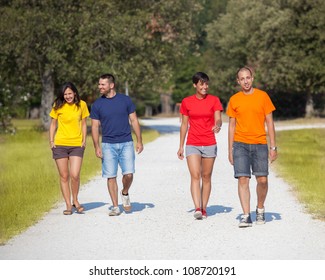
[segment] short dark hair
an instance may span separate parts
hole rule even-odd
[[[253,72],[251,68],[247,66],[242,66],[244,67],[239,68],[236,73],[236,77],[238,78],[239,71],[240,73],[241,71],[246,70],[250,72],[251,76],[253,76]]]
[[[114,83],[115,85],[115,77],[111,74],[109,74],[107,73],[102,75],[101,74],[100,79],[107,79],[110,83]]]
[[[209,81],[209,78],[207,74],[203,72],[197,72],[197,73],[193,75],[192,80],[194,84],[196,84],[200,81],[202,81],[204,83]]]

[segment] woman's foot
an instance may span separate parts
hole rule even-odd
[[[202,215],[202,219],[206,219],[207,217],[207,213],[205,209],[201,209]]]
[[[196,208],[194,214],[194,218],[197,219],[202,219],[202,213],[200,208]]]
[[[66,215],[72,215],[72,210],[70,209],[71,210],[67,209],[63,211],[63,214]]]
[[[76,209],[77,213],[83,213],[84,209],[84,207],[78,203],[79,204],[73,204],[73,207]]]

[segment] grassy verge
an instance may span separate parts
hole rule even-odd
[[[309,212],[319,219],[325,220],[325,195],[324,184],[325,178],[324,174],[325,162],[325,129],[306,129],[302,130],[281,131],[277,132],[277,141],[279,148],[279,157],[274,165],[276,172],[291,185],[292,185],[298,198],[307,208]]]
[[[0,166],[0,244],[5,243],[8,239],[21,232],[36,222],[59,201],[62,200],[59,184],[59,179],[57,170],[48,142],[48,134],[34,129],[38,124],[38,121],[22,120],[14,121],[14,125],[17,129],[16,135],[0,135],[0,153],[1,157]],[[85,183],[101,171],[101,163],[95,156],[91,137],[88,136],[86,149],[81,172],[81,184]],[[150,130],[143,130],[143,139],[144,143],[148,143],[158,137],[158,132]]]

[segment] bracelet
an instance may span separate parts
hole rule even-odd
[[[270,150],[277,151],[277,146],[273,146],[275,147],[270,147]]]

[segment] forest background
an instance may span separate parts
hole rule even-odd
[[[40,118],[42,129],[48,129],[50,120],[48,114],[60,85],[68,79],[76,84],[83,99],[90,105],[98,97],[97,84],[99,75],[108,72],[116,75],[119,91],[130,95],[136,104],[138,116],[146,116],[177,111],[177,105],[184,97],[193,93],[191,78],[196,71],[206,72],[210,77],[210,93],[219,96],[225,107],[231,95],[236,92],[236,71],[240,66],[249,65],[255,72],[255,85],[269,93],[277,109],[274,116],[277,120],[300,117],[324,116],[325,92],[325,51],[325,2],[321,0],[184,0],[95,0],[2,0],[0,6],[0,118],[2,132],[13,132],[11,118]]]

